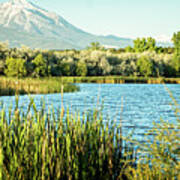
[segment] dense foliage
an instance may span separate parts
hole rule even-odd
[[[174,52],[175,50],[173,60],[172,62],[172,65],[177,75],[180,76],[180,32],[176,33],[175,33],[172,40],[173,40],[174,44],[174,50],[175,48]]]
[[[156,124],[147,137],[154,135],[154,141],[145,141],[144,144],[140,144],[133,139],[122,137],[122,130],[121,125],[117,125],[114,121],[106,121],[99,111],[90,112],[81,116],[77,114],[70,114],[68,110],[66,112],[63,108],[55,114],[53,109],[46,111],[43,101],[39,110],[35,106],[34,101],[30,98],[30,103],[25,112],[18,105],[18,98],[15,109],[10,108],[8,113],[4,110],[3,105],[0,115],[0,179],[4,180],[9,179],[27,180],[30,179],[38,180],[42,179],[65,179],[72,180],[87,179],[92,180],[97,179],[114,180],[121,179],[125,180],[144,179],[179,179],[180,162],[179,145],[179,128],[180,122],[178,105],[176,110],[177,114],[177,124],[171,124],[163,122],[160,124]]]
[[[168,77],[180,77],[180,36],[180,32],[174,34],[173,39],[174,44],[174,48],[167,48],[157,47],[154,38],[145,38],[139,39],[134,40],[134,47],[128,47],[124,49],[106,49],[102,47],[99,43],[92,43],[91,46],[86,49],[80,51],[74,50],[66,50],[62,51],[54,50],[41,50],[35,49],[33,50],[26,47],[16,48],[8,48],[8,46],[5,42],[0,44],[0,74],[6,74],[7,76],[11,76],[24,77],[29,76],[33,77],[54,76],[99,76],[110,75],[133,76],[146,76],[157,77],[161,76]],[[143,71],[147,68],[147,72]]]
[[[5,74],[8,76],[22,77],[26,76],[27,72],[26,70],[25,61],[24,59],[20,59],[20,58],[15,59],[11,57],[12,58],[7,58],[6,61],[6,66],[7,68],[5,70]]]
[[[53,179],[66,179],[70,180],[73,179],[77,180],[82,179],[118,179],[118,177],[125,177],[123,172],[126,166],[132,166],[134,152],[130,145],[123,150],[123,146],[121,136],[121,127],[115,128],[115,123],[110,123],[104,124],[101,116],[98,111],[83,117],[81,119],[78,114],[74,115],[68,112],[64,113],[64,109],[55,114],[53,109],[49,110],[49,113],[43,108],[38,111],[32,99],[26,112],[18,108],[18,99],[16,102],[16,107],[13,113],[7,118],[4,110],[1,111],[0,118],[0,179],[13,179],[17,180],[26,179],[38,180]],[[12,112],[11,108],[8,112]]]

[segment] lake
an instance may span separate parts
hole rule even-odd
[[[132,130],[133,130],[137,138],[142,138],[145,132],[152,127],[153,121],[159,123],[161,118],[170,122],[175,122],[176,118],[171,106],[172,100],[169,95],[169,94],[163,85],[135,84],[82,84],[77,84],[80,88],[80,92],[72,93],[65,93],[63,97],[63,102],[65,109],[70,108],[72,112],[79,111],[81,115],[81,112],[88,111],[97,108],[102,110],[104,118],[104,121],[109,121],[109,119],[115,119],[119,123],[121,118],[123,125],[123,131],[125,134]],[[61,94],[49,94],[47,95],[33,95],[37,108],[41,108],[40,102],[43,97],[46,103],[46,107],[54,107],[56,111],[61,105]],[[166,85],[166,86],[172,93],[175,99],[180,103],[180,85],[176,84]],[[6,109],[10,106],[15,106],[15,97],[6,96],[4,97],[0,97],[0,101],[3,101]],[[26,94],[25,96],[20,96],[20,107],[26,111],[29,102],[29,98]]]

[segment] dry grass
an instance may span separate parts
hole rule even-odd
[[[61,92],[62,84],[63,86],[64,92],[72,92],[77,91],[80,89],[76,86],[68,83],[64,83],[60,80],[62,79],[45,78],[41,79],[28,78],[22,79],[13,78],[1,77],[0,80],[0,95],[6,95],[25,94],[42,94],[55,93],[59,93]]]

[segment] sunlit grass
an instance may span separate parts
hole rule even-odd
[[[116,179],[121,177],[125,177],[124,170],[129,166],[133,166],[135,159],[135,153],[132,147],[128,144],[125,146],[122,140],[120,131],[122,127],[117,127],[114,121],[104,124],[102,116],[96,111],[91,114],[85,114],[82,118],[77,114],[70,114],[68,110],[66,113],[62,107],[58,114],[54,114],[53,109],[46,113],[43,107],[40,111],[37,111],[32,98],[28,108],[28,112],[25,115],[18,107],[18,99],[16,102],[16,107],[13,113],[9,113],[9,117],[6,117],[6,114],[4,110],[1,111],[0,122],[0,142],[1,146],[0,151],[0,176],[4,179],[68,179]]]
[[[63,91],[66,92],[72,92],[80,90],[78,89],[80,88],[72,84],[64,82],[63,83],[61,79],[47,78],[38,79],[32,78],[27,78],[23,79],[13,78],[1,77],[0,80],[0,95],[6,95],[25,94],[41,94],[56,93],[60,93],[63,85]]]
[[[146,180],[156,179],[160,180],[168,179],[172,179],[176,180],[180,178],[180,114],[179,105],[176,100],[172,98],[174,102],[173,105],[177,122],[171,123],[161,120],[160,124],[154,123],[154,127],[148,132],[144,138],[145,142],[143,143],[131,138],[122,137],[122,131],[121,122],[118,126],[115,121],[105,121],[103,114],[96,110],[90,113],[84,113],[83,117],[76,113],[72,113],[68,110],[64,110],[63,106],[55,115],[53,108],[46,110],[44,103],[39,111],[31,98],[26,113],[18,106],[18,97],[16,97],[16,106],[8,112],[2,107],[0,115],[0,179],[6,180],[7,179],[65,179],[105,179],[109,180],[114,179]]]

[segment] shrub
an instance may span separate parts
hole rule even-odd
[[[8,76],[22,77],[26,76],[27,73],[26,68],[26,64],[25,66],[26,61],[22,59],[18,58],[18,59],[11,58],[7,58],[6,61],[6,65],[5,74]]]
[[[76,66],[76,75],[79,76],[86,76],[87,74],[87,67],[85,63],[79,62],[78,62]]]
[[[137,62],[137,66],[139,70],[140,74],[141,75],[147,77],[152,75],[152,71],[153,65],[152,63],[147,57],[143,56],[139,58]]]
[[[34,60],[31,62],[35,65],[34,66],[33,76],[38,77],[42,76],[46,76],[47,74],[47,63],[45,59],[44,59],[42,54],[38,54]]]

